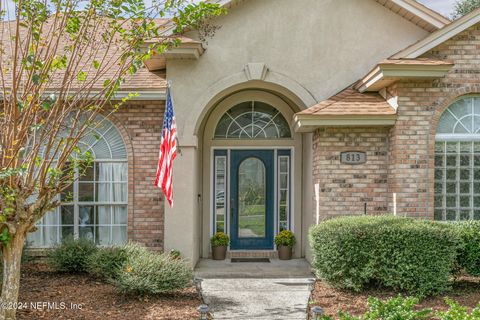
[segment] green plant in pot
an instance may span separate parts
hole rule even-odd
[[[227,248],[229,244],[230,240],[228,236],[222,232],[217,232],[216,234],[211,237],[212,255],[213,260],[224,260],[226,257]]]
[[[295,236],[294,236],[293,232],[292,232],[288,230],[282,230],[275,238],[275,243],[277,247],[278,252],[278,256],[280,260],[290,260],[292,257],[292,250],[296,242]]]

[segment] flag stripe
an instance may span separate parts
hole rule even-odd
[[[173,108],[172,99],[170,93],[170,88],[167,88],[167,94],[166,105],[160,146],[159,157],[155,185],[160,188],[161,188],[170,206],[173,206],[173,185],[172,181],[173,175],[173,161],[176,157],[177,153],[177,147],[176,124]]]

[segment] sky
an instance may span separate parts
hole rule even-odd
[[[456,0],[416,0],[431,8],[442,14],[447,17],[450,17],[454,7]],[[12,0],[0,0],[3,4],[6,2],[8,3],[10,8],[14,7],[13,6]],[[152,0],[147,0],[145,1],[149,2]],[[197,0],[192,0],[195,1],[199,1]]]
[[[450,17],[454,7],[456,0],[416,0],[419,2],[433,9],[447,17]]]

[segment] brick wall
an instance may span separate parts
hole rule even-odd
[[[128,205],[128,240],[139,242],[155,250],[163,250],[164,242],[164,202],[160,190],[153,186],[156,170],[163,118],[164,101],[134,101],[123,107],[110,117],[121,133],[126,143],[128,155],[128,181],[129,188]]]
[[[423,57],[442,59],[451,59],[456,64],[445,78],[430,81],[414,82],[400,82],[396,84],[399,100],[398,116],[396,124],[392,129],[390,137],[390,148],[391,156],[389,168],[389,199],[390,209],[392,204],[391,197],[393,193],[397,193],[397,212],[410,216],[433,219],[434,171],[434,157],[435,135],[438,122],[442,114],[449,105],[459,97],[466,94],[480,93],[480,23],[427,52]]]
[[[320,220],[348,214],[364,214],[364,203],[367,203],[367,214],[374,214],[385,213],[387,209],[388,144],[389,128],[381,128],[333,128],[319,129],[314,133],[313,142],[313,175],[314,183],[318,183],[320,187]],[[367,163],[359,165],[348,165],[340,163],[340,154],[344,151],[366,151]]]

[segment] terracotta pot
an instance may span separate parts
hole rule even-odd
[[[212,247],[212,256],[213,260],[225,260],[226,256],[227,248],[226,246],[219,246],[215,247]]]
[[[292,247],[284,246],[278,246],[278,256],[280,260],[290,260],[292,257]]]

